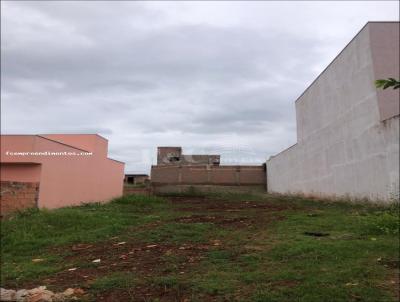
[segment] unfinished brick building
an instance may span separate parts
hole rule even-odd
[[[217,166],[220,164],[220,155],[188,155],[182,154],[182,147],[158,147],[157,158],[157,166],[164,165],[207,165],[211,164]]]
[[[124,184],[131,185],[136,185],[145,184],[149,179],[149,175],[145,174],[135,174],[129,173],[131,174],[125,174],[124,180]]]

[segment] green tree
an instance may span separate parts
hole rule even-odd
[[[378,88],[386,89],[390,87],[393,87],[393,89],[398,89],[400,88],[400,84],[399,80],[397,80],[393,78],[389,78],[387,79],[380,79],[375,81],[375,86]]]

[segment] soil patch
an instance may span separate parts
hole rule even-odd
[[[61,290],[70,287],[78,286],[85,289],[90,288],[90,284],[99,277],[108,275],[114,272],[131,272],[142,278],[146,278],[165,275],[169,273],[167,262],[168,256],[172,256],[179,260],[175,265],[174,270],[183,272],[202,259],[204,253],[215,247],[212,243],[208,244],[188,244],[180,245],[158,244],[140,244],[132,242],[127,242],[123,243],[114,241],[100,243],[72,245],[72,246],[53,249],[53,253],[64,253],[68,250],[70,254],[63,259],[66,264],[65,270],[36,282],[27,282],[21,285],[24,288],[28,288],[43,284],[52,289]],[[75,263],[69,267],[67,263]]]
[[[279,220],[283,220],[285,217],[281,215],[276,215],[266,218],[264,217],[256,219],[252,217],[245,216],[235,217],[231,217],[216,215],[190,215],[186,216],[180,217],[174,220],[175,222],[182,223],[211,223],[216,225],[222,227],[237,229],[242,228],[259,225],[261,224],[265,225],[269,222]]]
[[[182,223],[212,223],[221,226],[227,226],[231,225],[238,226],[248,226],[252,224],[251,218],[247,217],[235,217],[231,218],[222,216],[198,215],[189,215],[191,216],[186,216],[175,219],[175,222]]]
[[[292,206],[286,205],[281,205],[273,204],[263,201],[240,201],[218,200],[200,197],[193,198],[179,197],[173,197],[169,199],[171,203],[179,206],[178,210],[183,211],[196,211],[200,210],[207,211],[222,211],[233,212],[238,211],[255,209],[256,210],[281,211],[293,208]]]

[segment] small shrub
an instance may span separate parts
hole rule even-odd
[[[392,207],[392,208],[382,211],[372,213],[367,215],[363,217],[364,223],[366,225],[366,229],[369,233],[374,234],[397,235],[399,234],[399,229],[400,225],[399,220],[399,213],[396,208],[397,207]]]

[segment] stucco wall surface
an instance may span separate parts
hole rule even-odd
[[[388,201],[398,198],[399,192],[399,121],[398,110],[389,119],[388,108],[393,108],[393,93],[381,94],[378,102],[378,92],[374,85],[377,75],[381,76],[386,65],[382,59],[378,60],[379,52],[372,54],[371,33],[373,38],[372,45],[376,48],[379,41],[374,30],[377,25],[380,32],[385,31],[380,23],[368,23],[342,52],[302,95],[296,102],[297,134],[297,144],[270,158],[267,162],[267,185],[269,191],[283,193],[301,193],[326,196],[348,196],[354,198],[365,198]],[[386,56],[385,60],[399,60],[393,56],[399,51],[397,42],[397,50],[385,51]],[[393,24],[388,23],[389,29],[386,34],[394,33],[392,39],[398,39],[398,31],[393,30]],[[388,107],[382,104],[387,96]],[[379,74],[374,70],[379,65]],[[393,67],[388,72],[393,75]],[[399,100],[397,93],[397,105]]]

